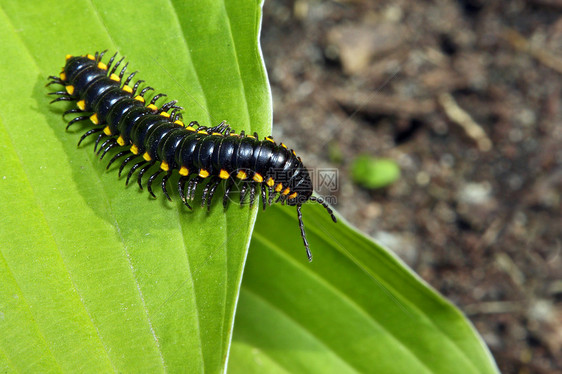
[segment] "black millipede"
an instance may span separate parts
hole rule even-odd
[[[313,196],[313,187],[310,174],[294,151],[282,143],[277,144],[270,135],[260,140],[257,133],[246,135],[244,131],[237,133],[224,121],[213,127],[201,126],[195,121],[184,125],[180,107],[174,99],[158,107],[155,102],[166,95],[161,93],[154,95],[148,104],[144,94],[154,89],[148,85],[141,89],[142,80],[131,83],[137,72],[133,72],[125,78],[127,63],[117,72],[125,58],[116,59],[117,53],[111,57],[107,64],[102,62],[105,51],[94,55],[76,56],[66,55],[66,63],[59,76],[50,76],[48,86],[54,84],[63,86],[64,90],[49,93],[58,96],[51,103],[62,101],[76,102],[76,108],[65,111],[62,118],[69,114],[79,114],[68,122],[66,129],[80,121],[89,120],[94,126],[81,136],[78,145],[88,136],[97,134],[94,149],[102,160],[111,149],[118,149],[106,168],[121,158],[119,177],[127,165],[132,165],[127,174],[126,184],[138,170],[137,183],[143,189],[143,175],[154,166],[156,170],[149,176],[145,186],[153,197],[152,184],[159,175],[163,174],[160,184],[165,196],[171,201],[166,185],[174,170],[180,175],[177,185],[180,198],[189,209],[197,188],[206,182],[203,189],[201,206],[210,209],[212,199],[220,183],[225,182],[223,205],[226,210],[230,194],[235,184],[240,185],[240,204],[249,192],[249,206],[253,206],[256,199],[256,193],[261,194],[263,209],[275,202],[296,207],[301,234],[309,261],[313,260],[302,221],[301,206],[309,200],[323,205],[335,223],[336,218],[326,202],[320,197]]]

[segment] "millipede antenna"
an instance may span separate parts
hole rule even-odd
[[[314,196],[311,196],[309,200],[314,201],[320,204],[327,210],[331,217],[334,223],[337,223],[337,220],[332,210],[328,205],[323,198]]]
[[[306,237],[303,220],[302,219],[301,204],[300,204],[298,205],[297,206],[297,211],[299,223],[299,227],[301,232],[301,236],[303,240],[306,251],[307,257],[309,262],[312,262],[312,255],[310,250],[308,241]]]

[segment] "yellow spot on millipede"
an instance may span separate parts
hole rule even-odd
[[[138,155],[139,151],[138,152],[138,147],[134,144],[133,144],[130,149],[131,153],[136,154],[134,155]]]
[[[85,100],[81,100],[77,102],[77,106],[80,110],[84,111],[85,109]]]
[[[134,100],[136,100],[140,102],[144,103],[145,101],[143,97],[139,95],[138,95],[134,97]]]
[[[293,198],[297,197],[298,193],[296,192],[295,192],[289,196],[289,199],[295,199]]]
[[[66,58],[67,61],[73,57],[72,55],[68,54],[67,53]]]
[[[266,185],[269,185],[267,186],[272,187],[275,183],[273,178],[271,177],[266,181]]]
[[[117,138],[117,142],[120,146],[124,146],[125,144],[125,142],[122,136],[120,136]]]
[[[219,175],[220,178],[223,179],[227,179],[229,178],[229,174],[226,170],[222,169],[221,168]]]
[[[214,132],[210,135],[217,135],[222,136],[222,133]]]
[[[114,73],[110,75],[110,79],[117,82],[120,82],[120,77]]]
[[[282,183],[279,183],[275,188],[275,192],[280,192],[283,188],[283,187]]]
[[[236,176],[239,179],[243,180],[247,178],[247,174],[242,170],[240,170]]]
[[[89,119],[92,120],[90,121],[96,125],[100,124],[99,123],[99,121],[96,113],[92,114],[94,115],[91,115]]]
[[[125,84],[122,88],[122,90],[130,94],[132,94],[133,90],[130,86],[126,85]]]
[[[175,120],[177,121],[174,121],[174,123],[183,127],[185,126],[183,122],[179,120]]]
[[[189,170],[184,166],[182,166],[179,171],[179,174],[183,176],[188,176],[189,174]]]
[[[152,159],[150,155],[149,156],[148,152],[146,152],[143,154],[143,158],[147,161],[151,161]]]
[[[101,62],[99,62],[97,66],[98,68],[103,70],[107,70],[107,65],[105,63]]]
[[[66,79],[66,74],[63,72],[61,72],[60,75],[60,79],[63,81],[67,80]]]
[[[197,132],[197,133],[202,134],[208,135],[208,133],[206,131],[202,130],[198,131]]]
[[[66,86],[65,87],[65,88],[68,93],[68,94],[73,95],[74,91],[74,86],[70,85]]]
[[[168,171],[169,170],[169,166],[167,162],[163,161],[160,166],[161,169],[165,171]]]
[[[290,188],[287,187],[282,193],[282,195],[286,195],[290,193]]]
[[[196,130],[195,128],[191,126],[188,126],[187,125],[186,130],[195,132]]]
[[[170,114],[166,112],[162,112],[158,115],[168,118],[170,117]]]
[[[153,104],[149,104],[147,107],[147,108],[152,110],[155,111],[159,109]]]
[[[95,56],[94,56],[90,54],[89,53],[86,57],[91,60],[95,60]]]
[[[210,175],[208,171],[204,169],[201,169],[199,173],[199,176],[202,178],[206,178]]]
[[[263,181],[263,177],[258,173],[257,173],[253,176],[253,180],[259,183],[262,183]]]
[[[109,136],[112,135],[111,130],[109,126],[106,126],[103,131],[105,134]]]

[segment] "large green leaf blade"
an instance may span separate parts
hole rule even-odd
[[[134,185],[125,188],[123,179],[118,180],[114,165],[108,173],[91,150],[91,144],[76,149],[76,143],[83,130],[66,132],[60,116],[65,106],[49,106],[44,86],[47,75],[58,74],[66,54],[82,54],[107,49],[126,55],[137,75],[185,106],[185,121],[197,120],[204,125],[214,125],[225,118],[236,129],[269,134],[271,118],[270,101],[265,74],[256,43],[262,9],[256,1],[236,1],[246,12],[231,11],[238,6],[210,1],[171,2],[47,1],[38,3],[2,1],[0,12],[1,53],[6,62],[0,69],[0,80],[7,83],[0,99],[1,142],[2,150],[0,196],[0,309],[6,318],[0,319],[0,357],[13,371],[50,371],[80,372],[181,370],[215,372],[222,371],[227,355],[237,294],[255,212],[233,206],[225,213],[216,205],[209,214],[201,208],[190,212],[177,201],[170,203],[160,197],[156,202]],[[243,66],[237,62],[241,55],[245,58]]]
[[[323,208],[317,205],[306,204],[303,212],[314,260],[311,264],[307,264],[299,235],[296,213],[287,207],[274,207],[258,217],[250,249],[237,316],[229,372],[282,372],[335,373],[358,372],[391,373],[497,373],[497,368],[487,349],[473,328],[457,309],[431,289],[389,252],[347,226],[345,221],[333,224]]]

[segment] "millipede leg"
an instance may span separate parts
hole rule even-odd
[[[149,164],[143,167],[140,171],[138,175],[137,181],[139,186],[141,190],[143,189],[142,182],[142,178],[145,172],[151,168],[154,164],[154,162],[150,162]]]
[[[209,212],[212,201],[212,199],[214,195],[217,188],[221,181],[220,179],[217,179],[211,188],[209,192],[209,195],[207,199],[207,209]]]
[[[199,177],[194,178],[189,182],[187,192],[187,199],[189,200],[193,200],[195,196],[196,189],[199,182],[203,180],[202,178],[198,176]]]
[[[273,188],[274,187],[270,187],[269,189],[268,204],[269,205],[271,205],[276,194],[276,193]]]
[[[66,130],[68,130],[70,126],[71,126],[77,122],[89,119],[89,116],[79,116],[69,121],[65,129]],[[64,113],[63,116],[64,118]],[[66,112],[65,113],[66,115]]]
[[[116,63],[110,71],[108,67],[108,71],[110,72],[108,72],[107,76],[111,76],[111,74],[115,73],[118,67],[124,59],[124,57],[123,57],[118,61]]]
[[[119,145],[115,139],[111,139],[114,141],[106,147],[100,158],[100,160],[102,160],[109,150],[113,148],[114,147]]]
[[[129,170],[126,181],[126,185],[128,185],[130,179],[133,174],[137,168],[142,166],[147,163],[147,162],[143,160],[133,165],[133,167]],[[141,188],[142,190],[142,187]]]
[[[138,155],[133,154],[129,156],[123,161],[123,162],[120,167],[119,170],[118,176],[121,177],[122,172],[127,163],[132,160],[140,156]]]
[[[131,73],[128,77],[124,82],[123,84],[126,85],[128,85],[136,74],[138,73],[138,71],[134,71],[136,72]]]
[[[105,148],[107,144],[111,143],[111,142],[116,140],[112,138],[111,138],[108,139],[102,143],[102,144],[96,154],[99,155],[101,151]]]
[[[201,207],[204,207],[205,205],[210,186],[213,181],[211,179],[206,185],[203,191],[201,202]]]
[[[186,198],[185,193],[184,187],[189,178],[188,176],[183,176],[179,178],[178,183],[178,192],[183,203],[191,210],[192,208],[187,202]]]
[[[64,82],[58,77],[54,76],[50,76],[47,78],[51,80],[46,84],[46,88],[47,87],[53,84],[64,85]]]
[[[230,129],[230,126],[225,122],[227,121],[222,121],[219,125],[212,127],[207,130],[210,132],[215,132],[223,134],[225,134],[226,131]]]
[[[160,94],[155,95],[151,100],[149,105],[154,105],[158,99],[162,97],[166,97],[167,95],[163,93],[158,93]]]
[[[160,112],[166,112],[171,109],[173,108],[178,109],[175,105],[177,102],[177,100],[173,100],[171,101],[166,103],[162,105],[159,111]]]
[[[260,186],[261,190],[261,194],[263,210],[265,210],[267,205],[266,192],[266,186],[265,184],[261,184]]]
[[[240,205],[244,205],[243,204],[246,196],[248,185],[247,183],[243,183],[242,187],[240,191]]]
[[[129,152],[127,149],[126,151],[122,151],[113,156],[113,158],[111,159],[106,167],[106,170],[110,169],[109,168],[116,160],[125,155]]]
[[[79,109],[73,108],[74,109],[70,109],[64,112],[62,116],[64,120],[65,115],[71,114],[82,113],[83,111]]]
[[[71,97],[67,96],[61,96],[51,101],[50,104],[52,104],[56,102],[63,101],[75,101],[75,99]]]
[[[256,186],[255,183],[252,182],[250,186],[250,209],[251,209],[255,201],[256,190]]]
[[[215,177],[209,181],[205,187],[203,194],[201,206],[202,207],[206,206],[205,205],[206,203],[208,211],[210,209],[211,201],[213,195],[215,190],[219,183],[220,183],[221,179]]]
[[[96,152],[98,146],[100,141],[101,141],[102,138],[106,137],[105,133],[102,132],[98,137],[96,140],[94,147],[94,152]],[[102,130],[101,128],[100,130]]]
[[[81,137],[77,145],[77,146],[81,146],[80,145],[85,138],[95,133],[102,131],[102,129],[100,128],[96,128],[88,131],[84,134]]]
[[[223,208],[226,209],[227,207],[232,186],[234,185],[234,181],[232,179],[228,179],[228,181],[225,188],[225,192],[223,198]]]
[[[154,90],[155,89],[149,86],[148,86],[144,88],[143,88],[139,94],[139,96],[144,97],[145,93],[150,90]]]
[[[110,59],[107,65],[108,70],[112,68],[111,67],[118,53],[116,52]]]
[[[70,97],[70,94],[68,92],[61,90],[62,91],[51,92],[47,94],[50,95],[58,95],[63,96]]]
[[[129,64],[129,62],[127,62],[120,72],[119,74],[119,78],[121,81]]]
[[[172,174],[171,175],[171,171],[167,171],[169,172],[163,177],[161,184],[161,187],[165,195],[169,201],[173,201],[172,200],[169,195],[166,188],[166,183],[168,179]]]
[[[153,193],[151,185],[155,178],[163,171],[162,169],[158,169],[158,171],[157,171],[149,177],[147,184],[147,188],[149,192],[152,196],[156,198],[155,194]]]
[[[105,54],[107,53],[107,49],[103,51],[98,54],[97,51],[95,57],[95,58],[97,62],[100,62]]]

